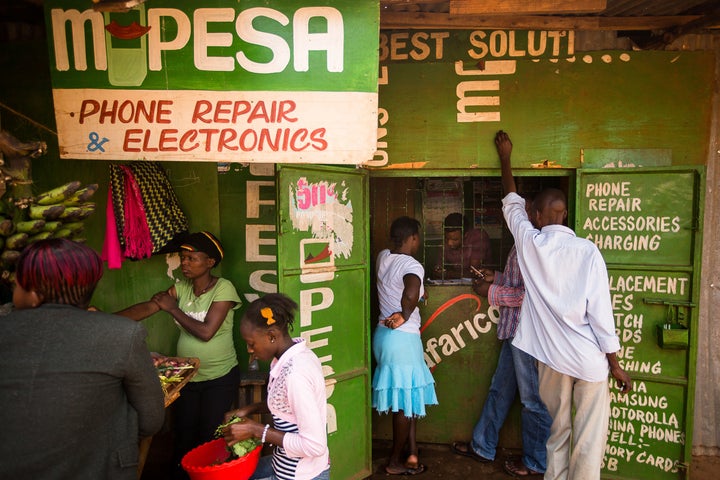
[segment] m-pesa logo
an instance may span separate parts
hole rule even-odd
[[[232,72],[241,70],[254,74],[271,74],[289,71],[306,72],[310,70],[312,52],[320,52],[324,57],[324,69],[328,72],[342,72],[344,68],[344,43],[345,31],[343,17],[338,9],[327,6],[308,6],[298,8],[288,14],[269,7],[253,7],[238,11],[234,8],[197,8],[189,14],[176,8],[146,8],[144,3],[126,12],[100,12],[90,9],[84,10],[52,8],[49,12],[49,22],[55,69],[59,72],[84,72],[91,68],[98,71],[107,71],[110,86],[141,86],[149,71],[162,71],[167,54],[186,50],[193,69],[199,72]]]

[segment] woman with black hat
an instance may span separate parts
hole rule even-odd
[[[135,320],[142,320],[161,310],[170,314],[181,329],[177,345],[177,355],[181,357],[196,357],[200,359],[200,367],[197,373],[183,389],[182,394],[174,403],[175,415],[175,450],[173,462],[180,476],[185,476],[179,465],[183,455],[193,448],[212,439],[216,427],[223,422],[225,412],[229,410],[237,392],[240,375],[233,339],[233,313],[242,303],[231,281],[212,275],[211,270],[222,261],[224,252],[219,240],[209,232],[203,231],[187,235],[180,244],[181,267],[184,279],[173,285],[168,290],[157,293],[148,301],[137,304],[117,313]]]

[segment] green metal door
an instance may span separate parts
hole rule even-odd
[[[328,434],[333,480],[366,478],[371,472],[370,370],[368,232],[368,178],[361,170],[339,167],[278,165],[277,183],[278,201],[278,290],[295,299],[300,306],[298,318],[299,334],[305,338],[322,363],[325,375],[328,403]]]
[[[635,390],[627,395],[620,395],[615,385],[611,385],[611,419],[604,461],[603,479],[649,479],[658,480],[687,478],[691,451],[697,333],[701,241],[700,220],[702,216],[704,172],[701,168],[669,168],[578,170],[576,233],[589,239],[599,247],[608,266],[616,327],[622,346],[618,356],[623,367],[635,381]]]

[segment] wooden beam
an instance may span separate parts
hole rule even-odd
[[[403,13],[381,12],[380,25],[382,29],[503,29],[530,30],[604,30],[609,31],[628,30],[663,30],[678,27],[701,18],[697,15],[673,16],[609,17],[518,16],[514,15],[494,16],[433,14],[420,12],[414,13]]]
[[[450,0],[449,14],[454,15],[481,14],[486,15],[521,14],[565,14],[598,13],[603,12],[606,8],[607,0],[481,0]]]
[[[678,25],[671,29],[667,29],[660,34],[647,38],[633,38],[633,40],[640,48],[647,49],[661,49],[668,45],[680,37],[688,34],[699,33],[708,28],[716,28],[720,20],[720,8],[716,8],[714,11],[706,15],[695,20]]]

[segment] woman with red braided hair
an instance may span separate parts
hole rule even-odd
[[[87,310],[92,294],[103,273],[101,260],[95,251],[85,245],[63,239],[35,241],[22,252],[16,270],[16,284],[13,294],[14,311],[2,318],[3,330],[0,340],[0,421],[3,430],[0,445],[1,477],[14,479],[55,478],[137,479],[139,437],[154,435],[162,426],[165,417],[163,393],[145,341],[147,332],[142,325],[112,314]]]

